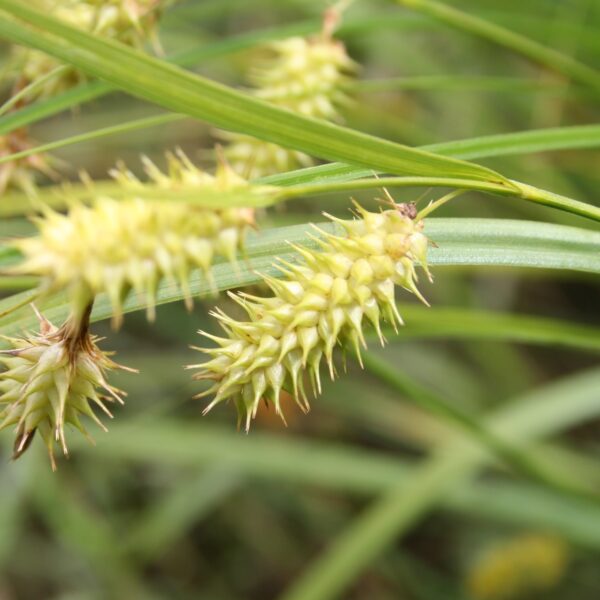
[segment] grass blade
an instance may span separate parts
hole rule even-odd
[[[455,405],[431,390],[417,382],[407,374],[374,353],[367,353],[363,360],[366,369],[408,401],[423,409],[443,422],[463,431],[472,439],[497,456],[517,472],[529,477],[532,481],[540,484],[568,497],[587,500],[600,506],[600,497],[592,487],[573,476],[570,470],[558,468],[556,464],[551,466],[544,463],[531,453],[522,450],[494,432],[483,423],[482,419]]]
[[[90,82],[92,83],[83,84],[60,94],[59,96],[36,102],[0,118],[0,135],[4,135],[22,127],[29,125],[42,119],[51,116],[69,108],[79,105],[99,97],[106,91],[106,85],[101,82]]]
[[[572,227],[524,221],[488,219],[432,219],[427,222],[426,234],[439,245],[428,252],[430,265],[501,266],[573,270],[584,272],[600,273],[600,233]],[[247,260],[237,267],[222,262],[215,265],[213,272],[215,284],[220,291],[254,284],[261,280],[256,271],[278,277],[279,272],[273,265],[273,255],[292,261],[298,257],[290,248],[290,242],[315,248],[318,244],[310,237],[315,231],[308,224],[269,230],[249,236],[247,247]],[[35,327],[35,317],[25,308],[0,318],[0,333],[7,335]],[[69,308],[63,295],[57,295],[40,304],[49,319],[56,322],[63,322]],[[181,291],[174,283],[163,283],[158,290],[158,305],[183,299]],[[210,296],[210,287],[204,278],[195,273],[190,282],[191,293],[196,297]],[[104,296],[100,296],[95,304],[93,316],[94,320],[108,319],[111,314],[110,304]],[[0,315],[8,309],[31,296],[31,291],[0,300]],[[131,294],[124,304],[124,312],[140,311],[144,306],[137,297]],[[323,223],[319,226],[326,231],[341,233],[334,224]]]
[[[485,136],[463,140],[430,145],[423,147],[429,151],[449,156],[454,156],[467,159],[515,155],[562,150],[568,150],[598,148],[600,144],[600,125],[591,125],[558,127]]]
[[[360,574],[390,543],[406,533],[415,522],[434,507],[448,493],[469,479],[489,461],[489,456],[479,447],[459,439],[442,446],[411,481],[409,489],[402,485],[384,495],[361,514],[321,557],[316,560],[284,596],[284,600],[324,600],[336,597],[354,581]],[[600,412],[598,401],[598,370],[570,377],[514,400],[509,406],[500,410],[486,421],[495,432],[521,443],[550,435],[574,425],[598,416]],[[590,505],[582,500],[581,505],[585,511]]]
[[[515,155],[562,150],[587,149],[600,147],[600,125],[593,125],[558,127],[492,135],[427,145],[420,148],[425,150],[448,156],[465,159],[493,158],[499,156]],[[318,181],[346,181],[370,176],[373,172],[340,163],[331,163],[262,178],[260,181],[274,185],[303,185]]]
[[[325,122],[307,118],[259,100],[108,40],[97,38],[10,0],[0,0],[0,8],[7,12],[0,19],[0,35],[13,42],[24,44],[45,52],[115,85],[131,94],[160,105],[174,112],[191,116],[227,130],[237,131],[329,160],[341,160],[354,164],[398,174],[457,177],[490,181],[510,186],[506,179],[489,169],[454,159],[441,157]],[[17,17],[35,28],[26,27],[8,15]]]
[[[128,422],[118,421],[111,425],[109,439],[93,448],[83,440],[73,439],[77,452],[89,454],[90,458],[106,459],[164,466],[168,468],[212,468],[217,463],[226,473],[235,472],[244,477],[313,486],[363,497],[387,492],[402,485],[407,491],[420,467],[411,462],[373,450],[362,449],[346,444],[301,439],[295,436],[254,431],[248,436],[241,435],[230,429],[204,423],[184,423],[171,420],[136,419]],[[600,512],[596,507],[579,504],[525,483],[479,481],[467,483],[438,498],[445,510],[521,526],[535,526],[562,533],[575,543],[600,550]],[[544,502],[532,502],[543,497]],[[600,373],[595,380],[600,383]]]
[[[167,58],[169,62],[179,66],[186,67],[194,65],[205,60],[222,56],[252,47],[258,44],[295,35],[305,35],[318,32],[323,24],[318,20],[310,20],[302,23],[253,31],[190,49]],[[0,118],[0,134],[5,134],[20,127],[28,125],[72,107],[77,106],[117,90],[116,86],[103,82],[83,83],[46,101],[37,102],[5,117]],[[419,28],[426,23],[423,19],[401,15],[387,15],[383,17],[373,17],[369,19],[351,20],[344,22],[338,32],[342,35],[390,27],[397,29]]]
[[[600,328],[587,325],[526,315],[519,315],[459,308],[443,307],[426,308],[414,305],[404,305],[400,308],[407,324],[400,329],[397,335],[401,340],[412,339],[464,339],[506,341],[531,344],[558,345],[593,351],[600,351]],[[395,338],[395,334],[390,336],[391,341]]]
[[[448,25],[486,39],[520,54],[554,71],[558,72],[575,81],[585,85],[600,93],[600,72],[586,65],[571,57],[522,35],[469,13],[464,12],[435,0],[395,0],[398,4],[435,18]]]

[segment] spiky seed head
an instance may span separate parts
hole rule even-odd
[[[246,177],[253,179],[277,173],[287,172],[302,167],[311,167],[315,161],[308,155],[302,152],[280,146],[274,143],[264,141],[250,136],[225,132],[219,132],[219,136],[225,141],[229,142],[224,151],[228,161],[236,172],[241,173]]]
[[[344,90],[351,76],[357,69],[357,65],[349,57],[342,42],[327,36],[319,35],[311,38],[294,37],[284,40],[273,42],[269,46],[273,55],[272,59],[256,67],[250,74],[250,82],[256,89],[255,93],[257,97],[309,117],[328,120],[339,120],[338,107],[347,103],[348,99]]]
[[[359,220],[339,222],[345,235],[335,235],[317,229],[319,250],[293,245],[302,260],[297,265],[281,261],[278,266],[283,278],[263,277],[274,295],[268,299],[245,295],[233,296],[249,315],[249,321],[239,322],[220,312],[214,313],[225,332],[225,337],[206,336],[217,343],[217,348],[203,349],[210,357],[209,361],[188,367],[200,370],[195,376],[199,380],[212,381],[212,385],[197,397],[215,395],[206,410],[226,400],[232,400],[238,409],[240,418],[248,429],[262,399],[274,405],[277,414],[281,414],[281,395],[283,390],[288,391],[303,410],[309,409],[303,374],[308,374],[315,396],[321,392],[320,365],[324,358],[333,379],[336,373],[333,356],[335,346],[352,349],[360,356],[361,347],[366,346],[363,330],[365,322],[372,323],[383,345],[384,340],[380,323],[383,318],[395,327],[403,324],[394,299],[394,287],[398,285],[422,298],[416,286],[415,262],[426,269],[427,240],[422,231],[424,225],[408,216],[404,205],[395,205],[391,209],[376,213],[369,212],[357,205]]]
[[[320,35],[308,38],[296,37],[271,43],[266,47],[272,57],[250,71],[249,79],[255,96],[273,104],[309,117],[333,121],[340,121],[339,108],[349,102],[345,89],[351,77],[357,71],[357,66],[348,56],[343,44],[329,35]],[[312,164],[312,159],[307,155],[247,136],[226,133],[222,136],[231,142],[224,151],[227,159],[237,171],[253,178]]]
[[[161,11],[172,0],[30,0],[34,7],[74,27],[95,35],[112,39],[133,47],[142,48],[148,40],[156,42],[156,24]],[[18,85],[24,85],[33,82],[57,68],[61,63],[52,57],[42,52],[16,47],[13,53],[13,62],[18,73]],[[69,68],[52,78],[34,92],[30,100],[34,97],[50,97],[85,80],[86,76],[74,68]]]
[[[107,293],[112,306],[114,326],[121,323],[123,300],[132,289],[144,299],[150,320],[154,317],[158,284],[165,278],[175,282],[181,289],[187,303],[191,308],[190,273],[199,268],[212,286],[211,268],[215,255],[235,263],[237,251],[242,247],[246,230],[253,222],[252,212],[247,209],[210,210],[181,203],[148,202],[134,196],[120,200],[99,196],[90,207],[80,203],[74,205],[66,215],[47,209],[43,217],[35,219],[39,232],[38,236],[16,240],[13,245],[25,256],[23,262],[9,270],[13,273],[42,276],[42,290],[51,291],[65,289],[69,290],[74,312],[78,311],[99,293]],[[208,183],[215,184],[217,180],[209,179]]]
[[[167,169],[163,171],[146,156],[141,157],[147,181],[142,181],[122,162],[110,171],[111,175],[124,190],[146,197],[158,199],[169,196],[163,192],[173,192],[178,198],[171,198],[178,201],[186,200],[185,194],[191,194],[194,204],[209,207],[214,212],[212,206],[216,205],[220,207],[228,204],[230,200],[235,200],[235,206],[229,209],[217,209],[218,214],[231,215],[235,222],[241,215],[250,224],[254,224],[254,209],[250,207],[255,203],[259,205],[268,204],[270,200],[278,194],[280,190],[274,186],[251,184],[237,173],[222,156],[221,149],[217,147],[218,160],[214,175],[196,166],[180,148],[166,154]],[[240,208],[240,204],[248,203],[249,207]]]
[[[59,329],[38,313],[40,332],[21,338],[5,338],[13,348],[0,352],[0,362],[4,368],[0,375],[0,404],[4,407],[0,413],[0,429],[15,426],[14,458],[20,457],[28,448],[37,430],[46,445],[53,470],[57,468],[53,451],[57,445],[64,455],[68,455],[65,426],[70,424],[92,441],[80,418],[84,416],[95,422],[102,430],[107,430],[93,410],[98,409],[113,418],[106,403],[122,402],[124,393],[110,385],[106,379],[106,372],[115,369],[129,370],[111,360],[108,354],[99,349],[96,338],[88,333],[87,324],[82,325],[80,320],[71,319]]]

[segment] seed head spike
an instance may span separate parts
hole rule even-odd
[[[117,364],[109,358],[109,353],[101,351],[97,345],[98,339],[88,334],[89,312],[80,317],[72,316],[62,327],[56,328],[34,308],[40,323],[40,332],[23,338],[8,338],[13,348],[13,364],[0,373],[0,430],[15,424],[16,432],[13,458],[17,459],[25,452],[38,431],[46,445],[52,468],[56,471],[55,446],[58,445],[64,456],[69,456],[65,428],[69,423],[91,439],[79,417],[84,414],[101,428],[107,430],[91,409],[95,404],[112,419],[112,415],[103,402],[98,390],[106,392],[106,399],[123,403],[123,393],[106,383],[105,375],[108,371],[116,369],[130,370]]]
[[[380,324],[382,316],[396,328],[403,323],[394,299],[394,286],[398,285],[419,296],[413,260],[425,261],[426,246],[422,232],[423,223],[412,218],[401,205],[394,203],[393,208],[371,214],[356,203],[355,209],[362,219],[345,223],[346,236],[327,235],[327,245],[318,250],[292,245],[302,259],[298,265],[280,260],[282,279],[265,278],[274,296],[264,299],[240,297],[236,300],[246,308],[249,302],[261,306],[260,314],[249,311],[250,321],[238,322],[218,310],[216,314],[231,342],[231,352],[198,366],[201,379],[214,380],[217,394],[210,407],[228,398],[234,398],[241,422],[248,426],[255,415],[261,399],[278,407],[282,391],[288,391],[302,410],[309,410],[308,400],[304,389],[303,374],[309,375],[314,396],[321,394],[320,363],[324,357],[332,380],[336,375],[333,357],[334,348],[339,344],[344,350],[352,349],[362,367],[361,349],[367,346],[363,329],[366,321],[373,324],[381,344],[385,343]],[[282,370],[274,380],[273,373],[277,367]]]
[[[185,188],[196,191],[197,195],[235,192],[246,193],[260,191],[238,177],[221,180],[198,169],[180,151],[170,156],[170,173],[164,173],[146,157],[142,158],[150,182],[142,182],[129,174],[123,165],[112,172],[117,182],[124,190],[125,196],[121,201],[98,195],[91,206],[75,203],[65,216],[49,209],[34,221],[39,231],[38,236],[16,240],[13,245],[24,255],[24,261],[10,269],[10,273],[42,276],[41,288],[47,291],[69,290],[74,313],[98,293],[106,292],[112,307],[114,328],[118,328],[122,322],[123,302],[131,289],[146,303],[148,320],[154,320],[159,283],[166,278],[182,290],[187,308],[192,308],[191,272],[198,269],[203,274],[208,288],[216,295],[217,289],[211,270],[214,257],[220,256],[233,263],[244,241],[245,232],[252,222],[252,210],[247,208],[210,209],[179,202],[148,202],[140,198],[146,190],[176,191]]]
[[[327,35],[320,34],[306,38],[294,37],[270,43],[267,47],[272,57],[251,71],[249,82],[253,88],[252,93],[257,97],[278,106],[309,117],[331,121],[341,121],[339,108],[350,103],[346,92],[347,84],[357,70],[357,65],[349,57],[343,44],[332,36],[340,11],[334,10],[326,12]],[[309,166],[314,162],[308,155],[245,135],[222,132],[221,137],[230,143],[222,151],[234,171],[251,179],[279,172],[289,171],[300,166]]]

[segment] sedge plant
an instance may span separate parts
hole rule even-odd
[[[598,76],[593,68],[498,25],[430,0],[394,2],[388,13],[359,0],[320,7],[318,19],[191,47],[189,23],[228,21],[225,4],[140,0],[0,0],[0,36],[10,43],[0,111],[0,214],[13,217],[1,225],[0,374],[0,430],[12,432],[12,457],[34,456],[43,445],[53,471],[112,456],[162,469],[218,459],[239,469],[239,480],[205,472],[197,482],[187,472],[157,510],[149,510],[122,553],[144,561],[181,526],[193,529],[197,496],[213,507],[253,474],[323,485],[340,494],[360,491],[377,497],[361,515],[348,502],[336,517],[349,523],[337,541],[327,525],[323,552],[285,590],[287,600],[341,597],[368,566],[377,575],[365,584],[369,597],[400,597],[415,579],[394,543],[439,503],[469,518],[476,511],[498,524],[526,525],[524,532],[506,537],[483,531],[483,541],[447,529],[443,542],[454,548],[454,536],[468,549],[448,567],[461,573],[452,587],[456,597],[513,598],[560,589],[569,568],[570,544],[600,548],[598,529],[580,524],[600,519],[598,481],[583,451],[574,452],[558,433],[598,417],[596,370],[527,394],[542,377],[510,342],[569,346],[583,353],[600,350],[595,302],[583,324],[472,310],[479,297],[509,310],[523,302],[531,313],[562,294],[577,307],[579,294],[551,280],[559,269],[594,290],[600,267],[600,210],[584,197],[593,186],[587,162],[560,171],[561,156],[533,173],[526,162],[492,162],[496,156],[552,148],[579,150],[600,145],[597,126],[562,127],[559,115],[593,115]],[[469,85],[504,94],[524,94],[547,122],[542,130],[448,142],[441,134],[475,122],[475,111],[450,98],[450,77],[419,78],[437,59],[454,64],[452,56],[419,56],[408,42],[391,47],[378,28],[415,26],[410,16],[415,10],[569,77],[588,91],[506,78],[472,77]],[[109,97],[95,108],[109,126],[56,140],[63,147],[117,136],[108,161],[70,154],[71,176],[59,167],[66,161],[39,153],[28,128],[65,108],[60,123],[87,121],[87,101],[113,89],[130,96],[129,107],[152,103],[172,113],[128,122],[124,96]],[[140,406],[164,378],[184,386],[192,374],[184,418],[162,419],[168,397],[144,420]],[[178,344],[151,353],[144,345],[139,365],[120,349],[131,339],[160,340],[164,336]],[[214,62],[219,82],[174,65],[229,55],[227,67]],[[502,130],[498,98],[475,105],[492,133]],[[110,574],[110,597],[145,593],[131,578]],[[115,415],[115,425],[91,450],[69,434],[74,429],[90,440]],[[454,337],[456,346],[418,346],[413,338]],[[444,92],[419,104],[405,89],[437,90]],[[40,498],[61,498],[60,470]],[[235,65],[245,67],[237,89],[226,80]],[[582,35],[583,55],[599,51],[593,37]],[[537,494],[548,494],[537,513],[526,510]],[[512,119],[523,121],[522,105],[509,99]],[[330,440],[320,446],[309,436],[299,439],[306,429]],[[536,356],[545,377],[558,368]],[[496,476],[482,483],[473,476],[484,468]],[[493,278],[492,267],[504,267],[505,285]],[[530,441],[545,435],[556,437],[541,448]],[[188,348],[198,323],[203,342]],[[94,322],[106,319],[113,325],[101,334]],[[234,434],[232,411],[247,436]],[[142,142],[117,134],[138,129]],[[89,484],[90,470],[79,468],[82,485]],[[336,518],[330,507],[320,506],[327,522]],[[210,429],[225,414],[227,430]],[[442,598],[433,585],[422,597]],[[85,511],[71,512],[88,528]],[[238,529],[251,536],[252,518]],[[208,123],[208,128],[185,127],[194,120]],[[507,23],[519,15],[504,7]],[[437,40],[439,25],[425,33]],[[390,562],[376,560],[387,549]],[[72,466],[58,458],[76,456]]]

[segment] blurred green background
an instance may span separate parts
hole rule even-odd
[[[249,435],[236,432],[233,407],[220,407],[202,418],[202,403],[189,399],[199,389],[181,367],[199,358],[187,346],[199,343],[197,329],[215,330],[207,312],[214,302],[199,302],[191,315],[179,304],[161,307],[156,324],[149,325],[141,313],[129,315],[118,335],[103,322],[93,327],[124,364],[141,369],[142,375],[118,375],[114,384],[128,391],[127,405],[119,409],[107,435],[98,431],[96,448],[73,438],[72,457],[51,474],[41,442],[16,463],[9,462],[11,436],[4,432],[0,479],[0,599],[269,599],[278,597],[378,495],[397,485],[410,489],[433,448],[465,434],[413,405],[399,390],[349,361],[347,376],[326,387],[307,417],[287,403],[288,427],[264,410]],[[381,557],[357,577],[343,598],[424,600],[528,598],[594,600],[600,596],[600,513],[584,510],[500,467],[477,465],[467,478],[458,477]],[[361,68],[360,80],[379,83],[359,86],[344,119],[349,126],[408,144],[417,145],[536,128],[595,123],[600,115],[597,97],[511,52],[384,1],[357,0],[347,12],[340,36]],[[381,352],[373,341],[371,354],[411,381],[475,415],[499,408],[535,389],[570,400],[570,394],[600,394],[597,354],[549,345],[543,347],[486,339],[485,327],[466,323],[467,337],[423,334],[427,313],[400,292],[400,306],[408,304],[406,331]],[[600,326],[600,289],[597,279],[575,272],[437,267],[434,285],[422,284],[435,318],[438,309],[457,306],[465,316],[477,311],[520,313],[555,318],[589,327]],[[164,18],[160,35],[167,55],[260,31],[314,32],[326,3],[314,0],[192,0],[178,3]],[[531,37],[593,66],[600,67],[600,2],[593,0],[462,0],[454,5]],[[74,180],[81,168],[102,179],[118,158],[139,171],[139,155],[144,152],[160,164],[163,151],[178,145],[207,168],[213,164],[214,132],[202,123],[186,121],[68,147],[55,153]],[[510,177],[596,204],[600,181],[599,152],[587,150],[509,156],[481,161]],[[156,113],[157,109],[117,93],[33,126],[32,137],[44,142]],[[600,422],[590,421],[563,431],[539,452],[600,488],[598,465]],[[515,200],[470,193],[443,207],[436,215],[528,219],[591,227],[584,219]],[[262,217],[261,227],[320,220],[320,210],[347,215],[348,195],[297,200]],[[205,59],[197,72],[238,87],[262,51],[254,46]],[[514,592],[524,570],[545,582],[541,591]],[[397,201],[436,198],[429,190],[398,192]],[[0,233],[30,230],[27,221],[3,220]],[[374,194],[355,194],[368,205]]]

